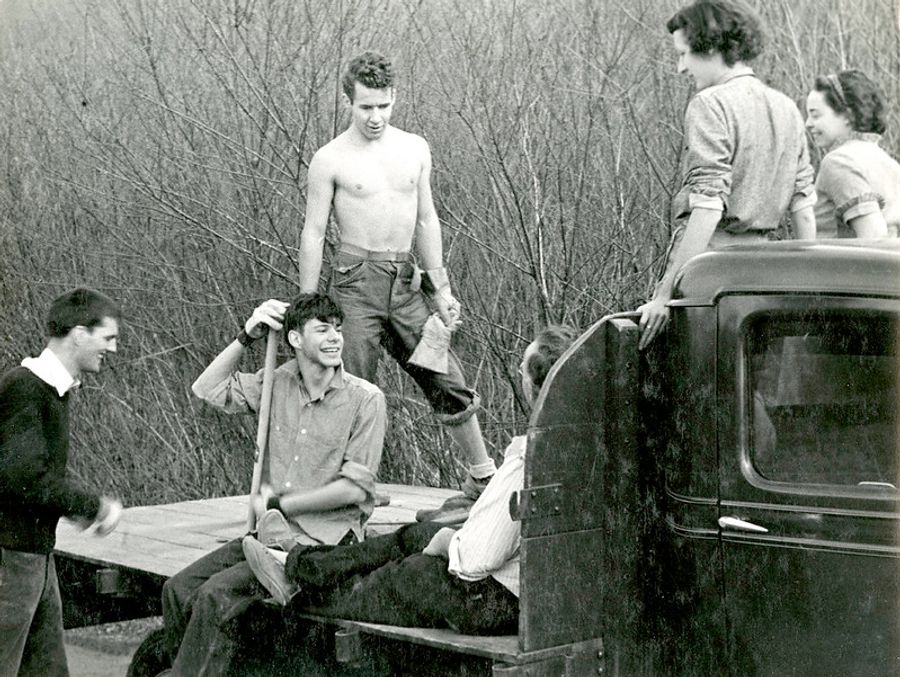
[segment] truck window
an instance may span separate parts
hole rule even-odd
[[[772,481],[809,484],[846,485],[896,490],[898,483],[898,318],[888,313],[833,311],[796,312],[758,317],[747,328],[745,347],[747,384],[745,420],[749,420],[750,456],[757,473]]]

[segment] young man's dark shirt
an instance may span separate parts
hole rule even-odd
[[[65,476],[69,445],[69,393],[60,396],[54,387],[46,383],[25,367],[16,367],[0,377],[0,548],[43,554],[51,553],[55,544],[55,533],[59,516],[95,518],[100,506],[100,498],[73,485]]]

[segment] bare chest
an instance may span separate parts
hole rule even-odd
[[[397,194],[415,194],[422,167],[417,159],[399,154],[359,154],[348,158],[336,176],[336,192],[349,196],[364,198],[386,193]]]

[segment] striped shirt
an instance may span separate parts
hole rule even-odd
[[[453,535],[449,547],[449,572],[463,580],[476,581],[491,576],[518,597],[519,593],[519,555],[521,523],[512,519],[509,510],[510,495],[524,487],[524,463],[527,444],[527,436],[514,437],[506,449],[503,462],[471,510],[468,518],[461,528]]]

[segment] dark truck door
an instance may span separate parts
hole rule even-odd
[[[900,674],[900,573],[898,467],[898,304],[894,301],[858,298],[734,296],[720,300],[717,397],[719,428],[720,487],[719,526],[724,566],[724,592],[730,653],[736,661],[737,674],[817,677]]]

